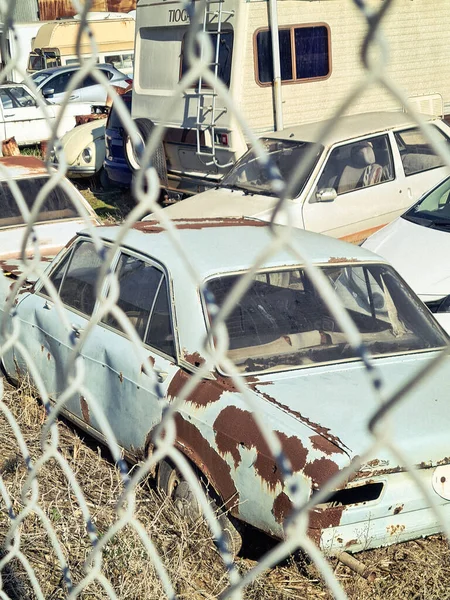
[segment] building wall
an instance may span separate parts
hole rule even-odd
[[[71,0],[26,0],[26,2],[39,2],[39,8],[40,20],[51,20],[59,18],[72,16],[77,12],[74,8]],[[128,12],[136,8],[136,0],[92,0],[90,11],[103,11]]]
[[[22,0],[14,2],[13,17],[15,22],[30,22],[39,20],[38,4],[38,0]]]

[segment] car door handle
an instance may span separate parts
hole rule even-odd
[[[154,367],[154,371],[158,382],[161,383],[163,383],[166,379],[168,375],[168,372],[166,372],[161,369],[156,365]]]
[[[80,98],[80,96],[78,95],[71,95],[69,98],[69,100],[76,100]]]
[[[7,118],[14,117],[15,115],[15,113],[6,114],[6,113],[4,114],[5,118]]]
[[[76,324],[72,324],[72,329],[74,333],[74,337],[77,338],[79,338],[83,332],[83,329],[77,325]]]

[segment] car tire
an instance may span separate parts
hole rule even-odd
[[[177,510],[181,516],[189,518],[193,520],[198,519],[202,514],[201,509],[195,495],[191,490],[189,485],[176,467],[169,460],[162,460],[159,465],[157,472],[156,482],[159,489],[172,499]],[[223,504],[216,494],[209,485],[204,485],[204,491],[212,507],[215,512],[224,534],[224,538],[226,549],[232,556],[236,556],[239,552],[242,546],[242,537],[233,518],[228,516],[219,506]]]
[[[138,132],[140,144],[140,148],[136,149],[131,139],[130,133],[125,133],[124,142],[124,153],[130,169],[133,173],[140,169],[140,158],[155,126],[151,120],[143,118],[138,118],[134,120]],[[167,171],[167,163],[163,143],[161,141],[151,158],[152,164],[156,170],[162,186],[166,189],[168,184]]]

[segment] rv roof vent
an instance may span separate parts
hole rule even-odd
[[[413,105],[413,107],[421,113],[441,117],[443,117],[444,112],[443,99],[441,95],[437,93],[433,94],[409,97],[408,102]],[[408,112],[407,107],[404,107],[404,112]]]

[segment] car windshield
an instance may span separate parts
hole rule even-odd
[[[73,219],[79,216],[71,201],[67,193],[58,185],[52,191],[48,193],[35,222],[41,222],[65,219]],[[16,200],[7,182],[4,181],[0,183],[0,228],[5,227],[25,224],[24,220]],[[38,194],[49,178],[45,177],[27,178],[16,181],[26,204],[29,210],[31,210]]]
[[[264,272],[255,275],[249,289],[233,309],[226,321],[229,339],[228,358],[233,361],[240,373],[251,373],[265,371],[278,371],[358,359],[356,353],[348,343],[347,338],[303,269],[297,268],[290,270]],[[322,266],[321,269],[361,333],[363,342],[373,357],[429,350],[446,346],[446,340],[440,328],[433,320],[427,309],[419,302],[391,268],[384,264]],[[237,274],[210,279],[206,287],[213,295],[217,304],[221,306],[237,279]]]
[[[307,142],[262,138],[260,140],[268,156],[278,168],[282,178],[285,182],[292,176],[298,166],[302,164],[308,152],[313,151],[314,158],[310,167],[300,180],[293,196],[297,197],[301,192],[309,177],[323,149],[322,145]],[[226,187],[234,189],[240,189],[248,192],[269,195],[277,195],[272,191],[271,183],[267,166],[263,165],[256,157],[254,150],[249,149],[222,180],[221,187]]]
[[[47,72],[39,72],[32,74],[31,77],[37,87],[43,82],[49,78],[50,74]]]
[[[402,217],[405,219],[427,227],[446,230],[450,230],[450,178],[447,178],[408,210]]]

